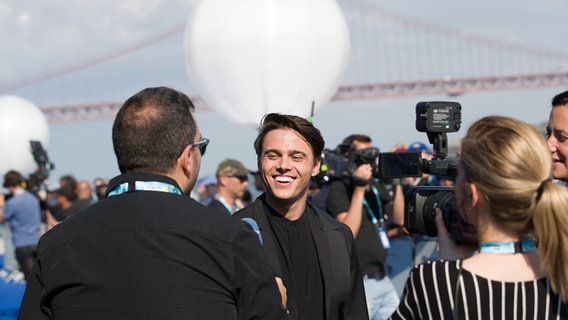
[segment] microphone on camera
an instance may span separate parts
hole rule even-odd
[[[261,245],[263,244],[262,237],[259,227],[255,220],[251,218],[242,218],[241,220],[249,224],[257,234]]]

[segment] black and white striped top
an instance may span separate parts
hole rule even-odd
[[[561,302],[560,296],[553,292],[547,278],[523,282],[503,282],[490,280],[476,275],[466,270],[461,269],[461,260],[455,261],[445,261],[432,261],[415,266],[409,276],[405,289],[405,295],[398,308],[390,318],[394,320],[403,319],[521,319],[568,319],[568,305]]]

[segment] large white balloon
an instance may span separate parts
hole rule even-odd
[[[328,102],[336,91],[348,61],[349,49],[349,36],[347,24],[340,8],[334,0],[201,0],[192,10],[187,23],[184,38],[184,52],[187,71],[197,86],[205,102],[221,115],[234,122],[241,124],[257,125],[265,113],[278,112],[309,116],[313,100],[316,111]]]
[[[39,108],[29,101],[19,97],[10,95],[0,96],[0,175],[4,175],[8,170],[16,170],[26,176],[38,169],[31,153],[30,140],[37,140],[41,142],[44,148],[47,148],[49,134],[47,121],[44,115]]]

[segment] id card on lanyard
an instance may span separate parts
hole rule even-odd
[[[366,199],[363,199],[363,203],[367,212],[369,217],[375,226],[376,226],[379,238],[382,244],[383,248],[387,250],[390,249],[390,242],[384,227],[384,217],[381,199],[377,189],[374,185],[371,185],[371,188],[374,194],[377,201],[379,213],[379,220],[375,215]]]

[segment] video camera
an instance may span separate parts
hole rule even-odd
[[[384,179],[390,178],[419,177],[424,173],[455,180],[457,173],[456,165],[454,161],[447,159],[448,146],[446,133],[459,131],[461,124],[461,105],[456,102],[419,102],[416,106],[416,129],[420,132],[426,132],[430,143],[433,144],[433,158],[429,160],[423,159],[420,152],[396,152],[380,153],[379,158],[379,176]],[[429,236],[437,236],[437,230],[434,220],[436,208],[441,208],[445,224],[451,236],[457,243],[472,244],[476,241],[472,237],[472,226],[464,222],[458,210],[453,188],[449,187],[423,186],[416,186],[408,189],[405,194],[405,209],[404,226],[411,233],[425,234]]]
[[[421,158],[421,152],[393,152],[381,153],[379,157],[380,169],[380,177],[385,178],[419,177],[424,173],[454,178],[457,172],[454,162],[447,159],[447,153],[448,149],[446,132],[457,132],[461,125],[461,104],[454,102],[419,102],[416,106],[416,129],[420,132],[426,132],[430,143],[433,144],[433,159],[429,161]]]
[[[29,178],[25,180],[25,189],[35,195],[40,201],[41,209],[45,209],[45,200],[46,194],[40,191],[45,191],[46,180],[49,176],[50,172],[54,167],[54,164],[50,162],[46,151],[43,147],[40,141],[30,140],[30,147],[33,158],[37,165],[37,169],[33,173],[29,174]],[[10,194],[5,194],[4,196],[7,201],[9,199],[14,195]]]
[[[373,177],[383,179],[407,177],[420,177],[424,172],[439,176],[454,176],[456,172],[455,164],[447,159],[447,132],[455,132],[459,130],[461,123],[461,106],[454,102],[419,102],[416,107],[416,129],[421,132],[427,132],[430,142],[434,144],[434,159],[427,161],[421,158],[420,152],[392,152],[380,153],[378,148],[372,148],[360,150],[356,150],[352,144],[340,144],[334,149],[324,149],[322,156],[322,163],[320,171],[320,175],[325,182],[335,179],[341,179],[350,178],[357,167],[364,163],[370,163],[373,168]]]
[[[352,178],[352,173],[361,165],[365,163],[371,164],[374,177],[378,177],[379,171],[379,165],[378,160],[380,152],[378,148],[369,148],[361,150],[356,150],[352,144],[340,144],[334,149],[324,149],[322,156],[322,164],[320,167],[320,172],[317,177],[321,182],[326,183],[336,179],[348,179]]]
[[[26,188],[27,190],[36,194],[41,190],[49,176],[50,172],[54,168],[54,164],[50,162],[46,151],[43,147],[40,141],[30,140],[30,146],[33,158],[37,165],[37,170],[30,174],[26,184]]]

